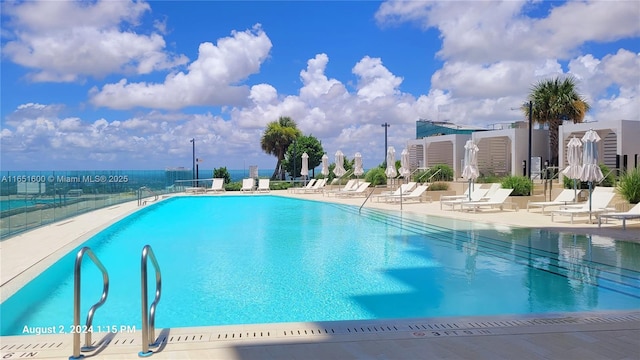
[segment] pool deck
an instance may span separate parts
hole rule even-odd
[[[310,323],[262,324],[192,328],[157,329],[155,334],[164,340],[152,357],[158,359],[471,359],[640,359],[640,308],[635,311],[578,313],[529,316],[506,316],[454,318],[427,318],[415,319]],[[135,201],[99,210],[35,229],[0,242],[0,296],[3,301],[63,255],[105,227],[139,209]],[[599,235],[622,240],[640,242],[640,224],[637,220],[628,222],[626,230],[615,220],[603,225],[591,224],[578,217],[573,225],[564,216],[551,223],[550,215],[542,215],[539,210],[481,210],[476,213],[441,210],[438,202],[412,202],[402,204],[402,212],[463,219],[501,226],[545,228],[574,233]],[[0,358],[66,359],[73,354],[72,334],[48,334],[0,337]],[[128,329],[111,334],[94,333],[93,341],[103,341],[99,349],[84,354],[93,359],[135,359],[141,348],[141,329],[131,333]],[[271,194],[361,206],[364,197],[330,197],[319,194],[295,194],[284,191],[272,191]],[[400,210],[400,204],[369,201],[363,207],[395,210]],[[239,195],[236,191],[226,195]]]

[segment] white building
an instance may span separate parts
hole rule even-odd
[[[568,165],[566,158],[567,144],[572,137],[582,138],[585,132],[591,129],[597,132],[601,139],[598,143],[598,152],[599,162],[605,165],[611,169],[619,168],[624,170],[640,166],[640,121],[634,120],[611,120],[594,122],[562,125],[559,129],[559,166],[561,170]]]

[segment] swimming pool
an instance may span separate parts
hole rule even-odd
[[[128,326],[140,328],[140,255],[144,244],[151,244],[162,268],[163,280],[162,299],[158,307],[156,327],[180,327],[257,323],[543,313],[640,308],[640,244],[535,230],[500,228],[457,220],[366,210],[360,215],[355,207],[271,196],[174,197],[147,207],[108,228],[85,243],[93,249],[109,271],[111,286],[108,301],[97,312],[93,322],[95,327]],[[25,328],[67,327],[72,322],[73,264],[77,248],[2,304],[2,335],[21,335]],[[86,259],[83,274],[82,314],[99,298],[102,288],[101,275]]]

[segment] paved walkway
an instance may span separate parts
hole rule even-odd
[[[396,321],[370,321],[273,324],[170,329],[158,330],[157,335],[164,341],[152,358],[163,359],[419,359],[640,359],[640,308],[639,311],[532,316],[419,319]],[[137,210],[136,202],[131,202],[100,210],[36,229],[0,242],[1,261],[0,294],[3,301],[63,255],[108,225]],[[579,221],[572,225],[565,219],[552,223],[549,216],[540,214],[538,209],[528,214],[525,210],[491,210],[474,213],[441,210],[438,202],[402,204],[402,211],[420,215],[439,216],[483,222],[497,227],[508,226],[547,228],[575,233],[594,234],[629,241],[640,241],[640,223],[631,222],[624,231],[617,222],[599,226]],[[11,336],[0,337],[0,358],[68,358],[72,353],[72,335]],[[112,334],[94,334],[94,341],[102,341],[102,345],[91,356],[95,359],[134,359],[141,347],[141,331],[130,332],[125,329]],[[360,206],[364,199],[327,197],[320,194],[293,194],[279,190],[273,194],[323,201],[332,201]],[[400,210],[400,204],[366,202],[365,208]]]

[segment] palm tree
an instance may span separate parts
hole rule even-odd
[[[290,117],[280,117],[277,121],[269,122],[261,139],[261,148],[267,153],[276,156],[278,160],[271,179],[276,179],[277,174],[283,175],[282,160],[284,159],[286,150],[289,146],[301,133],[296,124]]]
[[[579,123],[583,121],[586,113],[590,110],[590,106],[582,96],[576,92],[577,83],[576,79],[572,77],[562,79],[558,78],[543,80],[533,86],[528,98],[532,103],[532,120],[538,123],[548,125],[551,157],[551,164],[558,166],[559,138],[559,127],[563,121],[570,120],[574,123]],[[524,106],[523,109],[528,116],[528,106]]]

